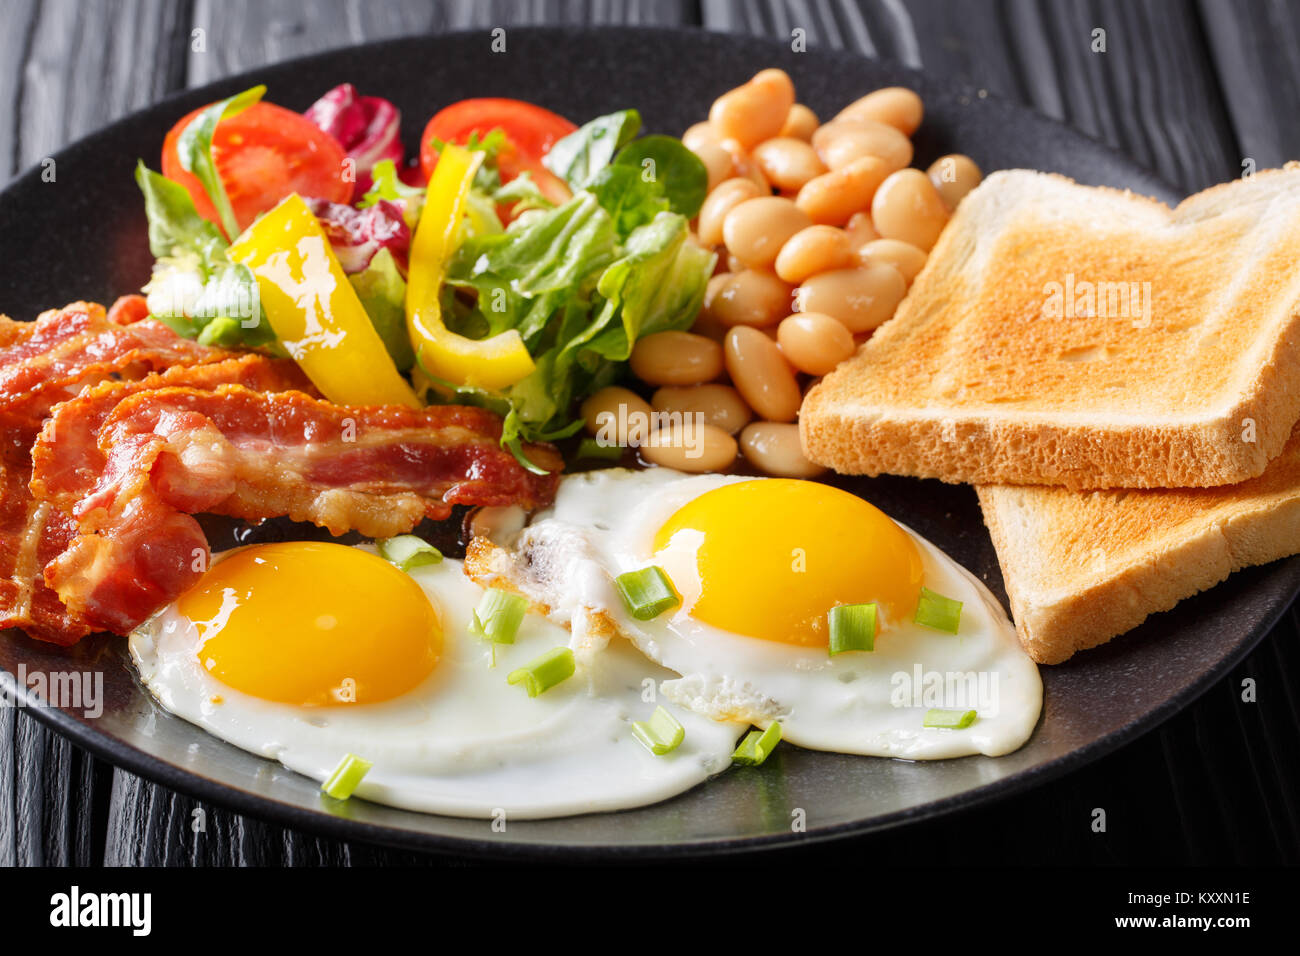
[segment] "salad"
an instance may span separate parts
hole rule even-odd
[[[524,443],[562,439],[581,430],[580,401],[615,383],[638,340],[655,333],[687,329],[699,312],[717,256],[696,241],[690,227],[708,192],[709,174],[700,158],[675,137],[641,134],[641,116],[629,108],[577,125],[538,105],[502,98],[464,100],[437,111],[420,134],[418,155],[407,157],[401,134],[402,117],[393,103],[342,83],[301,114],[267,102],[261,85],[185,115],[166,136],[159,172],[139,161],[135,178],[143,194],[154,266],[138,309],[199,343],[292,357],[327,399],[346,405],[458,403],[483,406],[503,416],[502,443],[529,469]]]

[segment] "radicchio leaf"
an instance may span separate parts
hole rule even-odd
[[[389,158],[401,167],[405,152],[400,137],[400,111],[389,101],[380,97],[360,96],[352,84],[344,83],[327,92],[304,113],[307,118],[341,144],[355,164],[354,200],[369,190],[371,183],[370,172],[376,162]]]

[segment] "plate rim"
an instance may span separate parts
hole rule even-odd
[[[1142,715],[1102,736],[1055,758],[1000,779],[946,797],[865,820],[848,821],[811,828],[806,832],[696,840],[666,844],[569,844],[471,838],[404,829],[324,812],[248,791],[190,771],[104,733],[57,708],[44,705],[25,687],[15,685],[21,708],[46,727],[100,759],[158,785],[243,815],[324,837],[437,855],[463,855],[486,859],[527,861],[560,858],[566,862],[598,862],[723,857],[817,844],[876,833],[959,813],[1029,790],[1097,760],[1134,739],[1156,730],[1229,674],[1264,638],[1293,604],[1300,589],[1300,555],[1260,566],[1281,577],[1292,598],[1270,605],[1251,632],[1207,672]],[[145,114],[212,97],[222,90],[253,82],[268,70],[294,70],[348,55],[366,54],[431,41],[451,41],[486,35],[486,28],[430,32],[350,44],[270,63],[170,93],[89,132],[55,151],[52,158],[110,137]],[[508,26],[509,32],[540,36],[614,35],[708,36],[718,41],[785,47],[773,38],[711,30],[696,26],[573,25],[557,26]],[[1082,138],[1177,197],[1186,192],[1092,134],[993,92],[980,96],[1009,112],[1029,114],[1075,138]],[[807,49],[877,63],[926,87],[938,85],[950,95],[982,95],[972,83],[942,81],[931,73],[889,58],[867,56],[857,51],[813,44]],[[40,164],[18,171],[0,192],[0,198],[25,190],[41,172]]]

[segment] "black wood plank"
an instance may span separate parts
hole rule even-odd
[[[188,26],[188,4],[163,0],[95,0],[86,4],[70,0],[18,3],[15,23],[6,15],[0,46],[0,102],[6,103],[5,130],[0,135],[0,155],[5,179],[77,138],[151,102],[183,84],[185,62],[174,53]]]
[[[19,115],[24,92],[24,64],[28,57],[28,49],[37,16],[37,0],[12,0],[4,11],[4,29],[0,31],[0,105],[4,118],[0,125],[0,182],[7,182],[20,164],[20,147],[17,119]]]
[[[689,3],[683,0],[612,3],[599,0],[520,2],[516,0],[465,0],[441,3],[403,1],[360,4],[354,0],[282,0],[273,4],[251,0],[199,0],[195,12],[195,27],[204,30],[207,50],[190,54],[191,86],[268,63],[357,43],[419,33],[534,24],[591,24],[612,23],[669,25],[688,22]]]
[[[1300,157],[1300,126],[1295,121],[1295,110],[1300,101],[1300,7],[1291,0],[1260,0],[1247,4],[1225,0],[1201,0],[1200,7],[1209,49],[1224,89],[1242,158],[1253,160],[1257,168],[1275,167]]]
[[[820,2],[704,0],[701,10],[706,27],[789,39],[793,30],[802,29],[811,47],[820,44],[900,61],[986,92],[1024,103],[1107,142],[1190,192],[1240,174],[1240,166],[1232,130],[1212,71],[1195,7],[1158,0],[1007,0],[902,0],[888,3],[838,4]],[[1095,29],[1105,30],[1105,52],[1092,51]]]

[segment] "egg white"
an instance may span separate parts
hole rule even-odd
[[[660,468],[643,471],[611,469],[568,476],[562,481],[554,507],[537,515],[528,527],[497,542],[502,547],[473,569],[481,580],[502,579],[550,610],[552,619],[571,628],[574,652],[588,660],[604,654],[611,631],[626,637],[649,658],[679,675],[662,683],[662,694],[682,707],[719,721],[741,720],[763,727],[780,720],[784,739],[810,749],[912,759],[939,759],[974,754],[997,756],[1017,749],[1032,733],[1041,711],[1042,687],[1037,668],[1020,646],[1011,623],[986,587],[925,539],[904,527],[921,551],[925,587],[964,603],[957,636],[907,622],[885,622],[872,652],[849,652],[832,657],[824,650],[747,637],[711,626],[690,615],[701,588],[692,550],[672,548],[656,557],[652,546],[656,532],[678,509],[697,496],[728,483],[754,479],[715,475],[691,476]],[[618,574],[654,563],[662,566],[683,598],[681,606],[649,622],[632,619],[611,583]],[[923,727],[930,708],[978,711],[978,719],[964,730]]]
[[[568,641],[569,632],[536,614],[527,614],[513,645],[496,645],[496,666],[492,666],[492,646],[465,629],[483,591],[463,574],[460,561],[448,560],[410,572],[437,608],[444,632],[441,659],[429,678],[409,693],[385,702],[308,708],[258,699],[220,683],[199,663],[199,628],[169,606],[132,634],[128,645],[143,682],[164,708],[231,743],[314,779],[325,780],[345,754],[352,753],[374,763],[355,796],[398,807],[453,816],[516,819],[552,817],[641,806],[679,794],[727,767],[744,724],[710,720],[655,694],[657,686],[672,675],[621,641],[581,664],[574,676],[534,698],[505,680],[509,671]],[[632,736],[631,722],[648,719],[660,703],[686,727],[685,741],[673,753],[655,757]],[[286,600],[312,600],[314,611],[328,612],[328,591],[309,596],[286,595]]]

